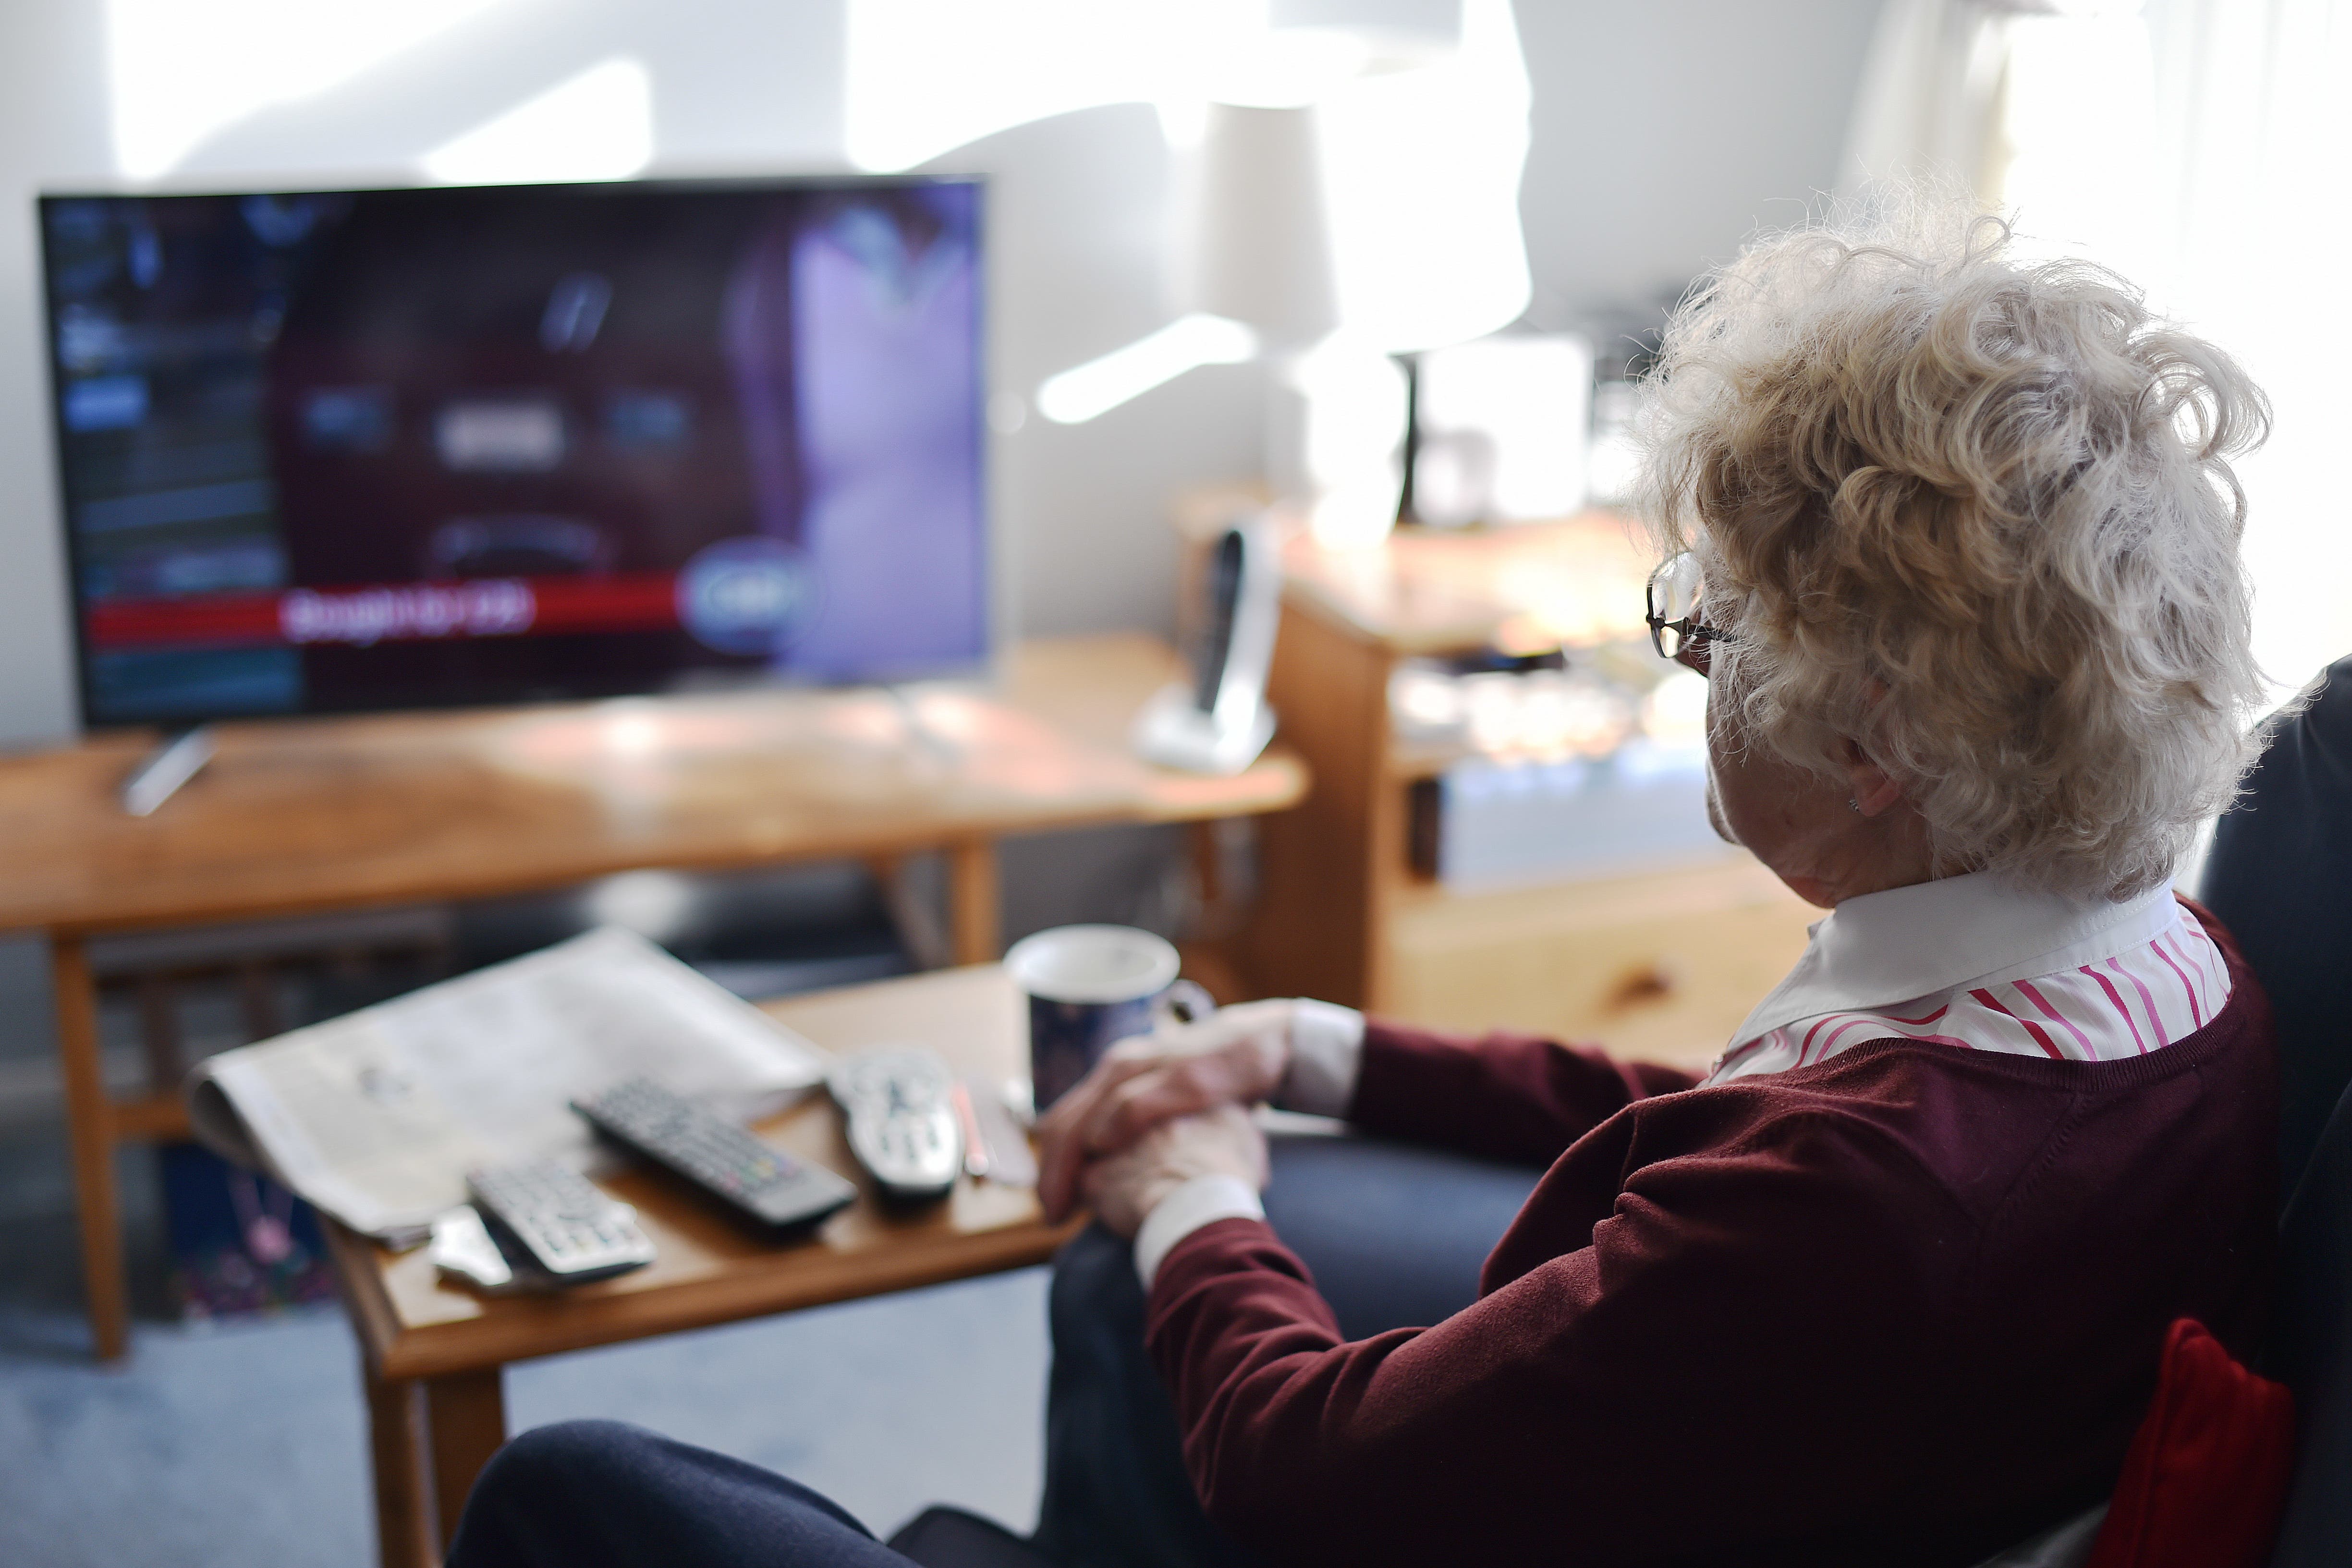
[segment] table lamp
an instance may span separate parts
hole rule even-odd
[[[1277,496],[1303,506],[1317,538],[1334,546],[1378,541],[1397,517],[1408,404],[1405,376],[1393,356],[1478,338],[1516,319],[1531,295],[1517,195],[1528,142],[1528,84],[1509,0],[1465,0],[1459,42],[1450,46],[1408,35],[1319,28],[1275,28],[1204,95],[1181,168],[1182,221],[1174,272],[1182,315],[1152,336],[1050,379],[1039,389],[1039,412],[1060,423],[1087,420],[1198,364],[1264,359],[1273,366],[1265,426],[1265,469]]]
[[[1266,49],[1211,97],[1192,171],[1179,285],[1193,311],[1247,325],[1275,371],[1268,391],[1265,463],[1276,493],[1305,505],[1316,538],[1331,546],[1378,541],[1397,518],[1408,411],[1407,382],[1393,356],[1467,340],[1508,324],[1524,311],[1531,288],[1517,203],[1528,141],[1528,87],[1507,0],[1469,0],[1456,47],[1399,36],[1292,28],[1270,35]]]

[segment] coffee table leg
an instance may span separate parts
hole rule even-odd
[[[954,962],[959,965],[991,963],[1001,957],[1000,913],[1001,897],[995,844],[989,839],[974,839],[955,843],[950,850],[951,949]]]
[[[368,1404],[380,1568],[437,1568],[440,1553],[428,1521],[430,1500],[425,1459],[424,1406],[418,1384],[410,1380],[385,1380],[363,1364],[362,1378]]]
[[[439,1547],[444,1552],[453,1541],[466,1500],[483,1468],[506,1439],[501,1367],[484,1370],[426,1379],[423,1385],[433,1486],[436,1507]]]
[[[103,1361],[121,1357],[127,1346],[128,1303],[117,1192],[112,1114],[104,1086],[100,1051],[95,984],[81,939],[54,935],[50,942],[52,984],[61,1071],[65,1089],[88,1308],[97,1354]]]

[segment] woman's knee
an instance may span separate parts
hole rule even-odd
[[[604,1493],[616,1482],[645,1469],[648,1457],[662,1439],[655,1433],[624,1422],[583,1418],[534,1427],[513,1437],[497,1451],[476,1483],[473,1499],[520,1500],[527,1506],[540,1500]]]
[[[461,1521],[447,1561],[452,1568],[539,1568],[560,1563],[577,1568],[605,1560],[583,1550],[583,1542],[602,1537],[616,1509],[625,1511],[640,1480],[654,1466],[656,1435],[625,1423],[582,1419],[533,1428],[508,1441],[488,1461],[466,1500]]]

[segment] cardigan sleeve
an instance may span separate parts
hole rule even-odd
[[[1677,1068],[1616,1061],[1597,1048],[1568,1046],[1530,1035],[1497,1030],[1475,1039],[1373,1019],[1366,1024],[1361,1063],[1347,1118],[1368,1132],[1498,1160],[1547,1166],[1584,1134],[1637,1100],[1693,1087],[1697,1078]]]
[[[1550,1257],[1441,1323],[1346,1343],[1305,1267],[1262,1221],[1229,1218],[1194,1231],[1169,1252],[1150,1293],[1146,1343],[1178,1411],[1187,1469],[1210,1516],[1236,1539],[1284,1564],[1568,1561],[1609,1563],[1819,1529],[1848,1485],[1879,1485],[1881,1470],[1907,1461],[1882,1437],[1895,1411],[1934,1407],[1933,1369],[1902,1349],[1927,1312],[1916,1256],[1948,1236],[1919,1233],[1924,1215],[1862,1196],[1891,1189],[1819,1157],[1793,1160],[1783,1145],[1645,1168],[1583,1245]]]

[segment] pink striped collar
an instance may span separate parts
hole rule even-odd
[[[1731,1038],[1736,1042],[1750,1040],[1793,1022],[1846,1011],[1882,1009],[1907,1000],[2077,968],[2151,942],[2177,919],[2177,901],[2169,883],[2118,904],[2025,891],[1979,872],[1848,899],[1813,926],[1808,949],[1787,977],[1764,998]]]

